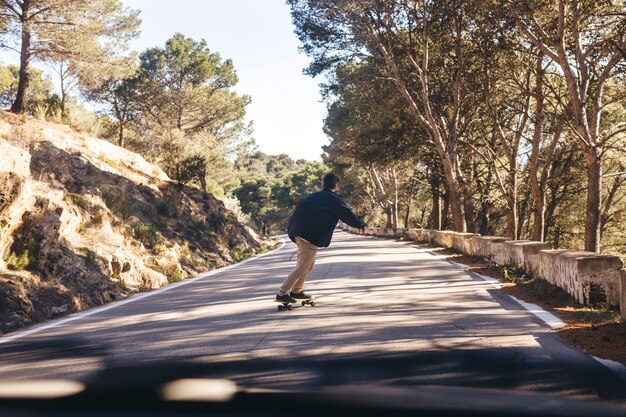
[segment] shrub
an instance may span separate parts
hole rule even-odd
[[[128,206],[128,200],[124,191],[117,193],[107,189],[102,192],[102,197],[107,207],[114,213],[118,215],[123,219],[127,219],[130,215],[130,210]]]
[[[168,276],[168,283],[170,284],[181,281],[183,278],[183,274],[179,269],[175,269],[173,273]]]
[[[140,222],[138,222],[132,225],[134,236],[146,245],[152,248],[156,245],[160,237],[160,233],[154,229],[152,225]]]
[[[89,263],[94,264],[96,263],[97,256],[96,252],[90,249],[87,249],[86,254],[86,258]]]
[[[156,207],[157,214],[165,217],[169,217],[173,218],[178,217],[178,209],[173,202],[166,198],[162,198],[157,202]]]
[[[9,270],[23,270],[27,268],[30,262],[29,252],[30,251],[26,250],[19,255],[14,254],[16,253],[12,251],[6,260],[6,264]]]
[[[236,247],[231,251],[231,255],[234,261],[238,262],[247,258],[251,257],[254,253],[252,249]]]
[[[162,254],[166,251],[167,247],[164,243],[158,243],[154,246],[153,251],[154,255],[158,255]]]

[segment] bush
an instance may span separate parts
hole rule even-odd
[[[161,216],[174,218],[178,217],[178,210],[176,206],[175,206],[173,202],[166,198],[162,198],[157,202],[156,207],[157,214],[161,215]]]
[[[71,108],[68,119],[70,125],[77,130],[88,134],[92,136],[99,136],[103,126],[100,117],[81,106]]]
[[[180,270],[176,269],[173,273],[168,276],[168,283],[170,284],[181,281],[183,279],[183,275]]]
[[[13,270],[23,270],[27,268],[30,262],[29,251],[25,250],[21,255],[17,255],[12,251],[6,260],[6,262],[8,269]]]
[[[140,222],[137,222],[131,226],[134,232],[134,236],[146,245],[152,248],[156,246],[157,243],[160,238],[160,233],[154,229],[152,225]]]
[[[234,261],[237,262],[241,261],[254,255],[254,251],[252,250],[253,249],[236,247],[231,251],[231,255]]]
[[[164,243],[159,243],[154,246],[153,251],[154,254],[157,255],[163,254],[166,251],[167,247]]]
[[[107,206],[111,211],[125,220],[130,216],[131,212],[129,205],[128,199],[125,192],[113,189],[104,188],[106,189],[101,190],[102,194],[102,198]]]
[[[97,255],[96,252],[90,249],[87,249],[86,253],[86,257],[87,261],[91,264],[96,264]]]

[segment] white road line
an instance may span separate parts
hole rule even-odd
[[[562,320],[555,315],[545,310],[536,304],[528,303],[517,298],[511,295],[508,295],[519,304],[539,318],[550,327],[553,329],[559,329],[564,327],[567,325]]]
[[[240,266],[250,261],[258,259],[282,249],[285,245],[284,235],[280,235],[281,240],[281,244],[278,248],[225,267],[216,269],[202,275],[172,284],[135,296],[119,301],[110,303],[104,306],[94,308],[87,311],[77,313],[65,318],[34,327],[23,331],[19,331],[8,336],[0,337],[0,344],[6,343],[18,339],[52,328],[83,318],[116,308],[132,302],[138,301],[148,297],[190,284],[197,281],[218,273]]]

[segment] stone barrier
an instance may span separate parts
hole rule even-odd
[[[545,243],[534,241],[509,241],[504,243],[505,247],[508,247],[509,254],[514,264],[520,267],[529,275],[534,276],[538,276],[540,267],[540,251],[545,250],[550,250],[551,246]]]
[[[453,248],[453,237],[456,232],[450,231],[446,231],[436,230],[433,231],[434,239],[434,243],[435,243],[446,248]]]
[[[606,302],[611,305],[617,306],[620,301],[620,291],[623,262],[616,256],[587,252],[558,249],[556,250],[541,250],[539,254],[540,258],[539,277],[563,289],[583,304],[592,304],[600,302]]]
[[[479,256],[484,257],[492,261],[495,259],[497,248],[493,245],[509,240],[506,238],[491,236],[475,236],[471,238],[471,246],[470,255],[475,256]]]
[[[453,248],[462,253],[469,254],[472,252],[471,245],[471,240],[475,237],[481,235],[473,233],[459,233],[457,232],[452,235]]]

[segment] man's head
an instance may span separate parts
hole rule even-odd
[[[323,188],[332,191],[336,191],[337,189],[337,184],[339,183],[340,179],[337,175],[331,172],[328,173],[323,176]]]

